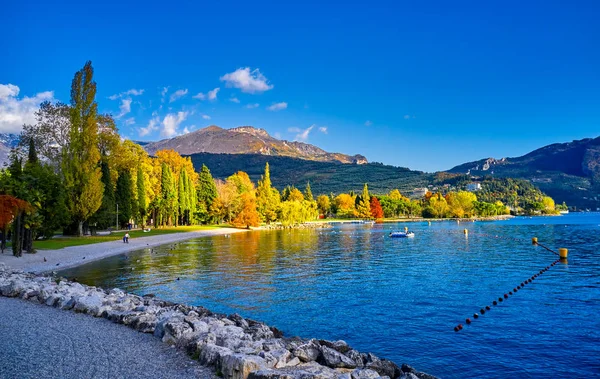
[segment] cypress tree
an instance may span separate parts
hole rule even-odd
[[[119,206],[119,210],[118,219],[121,226],[126,226],[129,222],[132,216],[132,204],[133,198],[131,188],[132,188],[131,181],[131,175],[128,170],[123,170],[125,171],[120,172],[117,181],[116,185],[115,198],[116,202]]]
[[[206,216],[208,210],[218,195],[216,186],[210,171],[207,166],[203,164],[199,176],[199,182],[197,188],[196,194],[197,198],[197,207],[198,212],[203,212],[204,215],[199,214],[199,216]]]
[[[305,199],[309,201],[314,201],[314,198],[311,190],[310,183],[311,182],[307,182],[307,184],[304,195]]]
[[[107,161],[108,157],[104,156],[100,163],[101,175],[101,181],[104,187],[102,203],[98,211],[90,219],[90,223],[97,223],[98,228],[106,228],[114,224],[115,220],[114,217],[116,209],[115,195],[111,179],[110,169]]]
[[[138,210],[141,222],[141,226],[144,227],[146,219],[147,207],[147,202],[145,186],[145,180],[143,171],[141,167],[138,167],[137,176],[137,194]]]
[[[178,197],[179,213],[180,223],[182,224],[186,223],[186,213],[189,209],[188,201],[189,197],[187,191],[187,174],[186,170],[182,167],[180,172],[178,184]]]
[[[371,218],[370,197],[368,191],[368,187],[366,183],[365,183],[362,194],[356,206],[356,212],[358,217],[365,218]]]
[[[177,196],[174,180],[171,169],[166,163],[162,163],[161,168],[161,181],[160,202],[159,206],[160,210],[159,214],[161,219],[160,222],[163,226],[167,224],[171,225],[176,212]]]

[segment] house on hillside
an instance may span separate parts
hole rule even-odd
[[[468,183],[466,187],[466,190],[470,192],[475,192],[481,190],[481,188],[482,188],[480,183]]]
[[[421,198],[427,194],[427,192],[429,192],[428,188],[415,188],[412,192],[412,197],[415,198]]]

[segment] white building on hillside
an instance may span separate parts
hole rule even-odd
[[[469,183],[468,185],[467,183],[466,189],[467,191],[474,192],[481,190],[481,184],[479,183]]]
[[[428,188],[415,188],[412,193],[412,197],[417,198],[421,198],[427,194],[427,192],[429,192]]]

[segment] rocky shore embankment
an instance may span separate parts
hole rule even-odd
[[[230,379],[277,379],[338,378],[355,379],[372,378],[435,379],[430,375],[418,371],[407,365],[399,366],[389,360],[381,359],[370,353],[362,353],[355,350],[343,341],[333,341],[284,337],[279,330],[256,321],[243,318],[237,314],[229,315],[214,313],[202,307],[183,305],[157,299],[151,295],[141,296],[126,293],[118,289],[106,290],[52,277],[35,275],[11,269],[0,263],[0,296],[17,297],[31,302],[105,318],[144,333],[151,333],[166,343],[184,350],[202,364],[213,368],[218,375]]]

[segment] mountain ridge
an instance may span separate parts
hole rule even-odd
[[[229,129],[225,129],[215,125],[211,126],[168,139],[142,145],[149,154],[155,154],[157,150],[172,149],[183,155],[188,155],[201,153],[222,154],[257,154],[269,156],[283,156],[308,160],[331,162],[337,162],[353,164],[364,164],[369,162],[364,156],[357,154],[352,156],[339,153],[331,153],[311,144],[295,141],[280,140],[269,135],[266,130],[249,126],[242,126]]]
[[[600,207],[600,136],[562,143],[555,143],[541,147],[521,156],[497,159],[493,158],[486,158],[462,164],[451,168],[446,172],[480,176],[510,177],[521,179],[527,179],[554,198],[572,204],[577,204],[581,207],[596,209]]]

